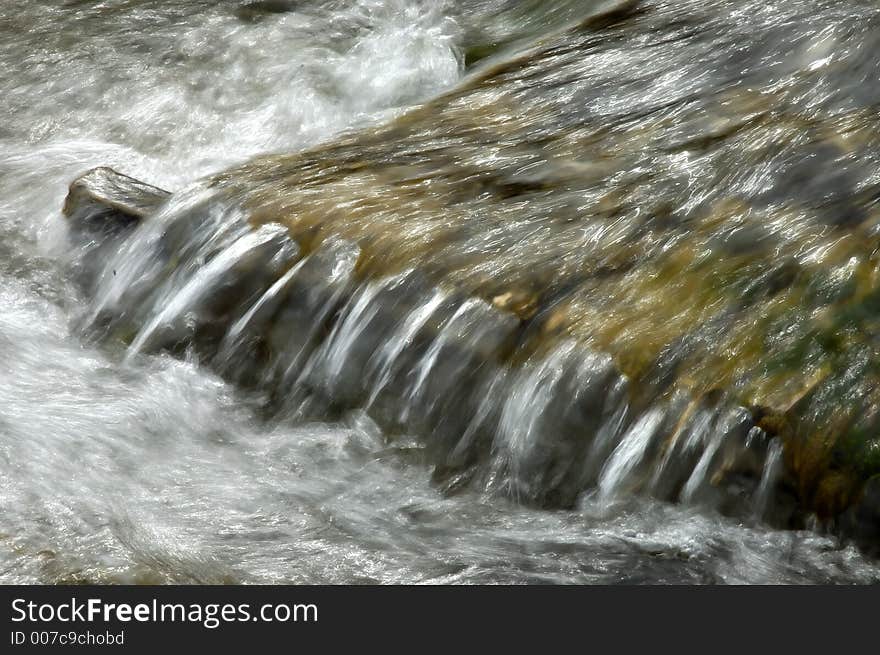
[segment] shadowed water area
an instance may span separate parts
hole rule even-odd
[[[116,2],[48,2],[0,10],[0,496],[0,579],[7,582],[271,582],[866,583],[880,579],[871,551],[880,541],[878,406],[878,137],[880,13],[873,2],[574,2],[359,0],[283,2]]]

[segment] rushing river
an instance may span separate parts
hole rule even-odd
[[[265,419],[260,395],[227,383],[193,358],[127,353],[112,344],[94,344],[76,327],[88,303],[70,275],[71,247],[60,212],[69,182],[87,169],[104,164],[172,191],[264,152],[297,152],[359,126],[380,124],[460,83],[481,34],[511,44],[579,17],[592,3],[562,2],[534,25],[506,1],[354,0],[249,3],[229,1],[48,0],[0,5],[0,383],[0,581],[8,583],[102,582],[311,583],[784,583],[877,582],[880,578],[878,563],[818,532],[773,530],[758,522],[646,498],[613,498],[585,493],[573,509],[555,511],[531,508],[475,487],[451,495],[434,485],[422,442],[404,437],[389,441],[364,411],[350,412],[334,423]]]

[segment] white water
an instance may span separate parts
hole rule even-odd
[[[85,308],[63,265],[70,258],[60,209],[69,180],[94,165],[109,165],[143,180],[177,191],[199,177],[264,151],[299,149],[362,123],[383,120],[455,83],[462,71],[456,45],[465,26],[450,3],[409,0],[360,0],[304,3],[304,9],[250,24],[235,17],[236,2],[116,2],[95,4],[21,3],[0,8],[0,332],[0,582],[194,582],[864,582],[878,579],[878,569],[851,549],[837,549],[829,538],[744,525],[714,514],[647,500],[627,499],[611,507],[584,497],[577,511],[549,512],[516,506],[504,498],[473,492],[445,498],[433,485],[419,445],[404,438],[390,444],[369,420],[355,412],[338,424],[267,424],[258,416],[253,398],[223,382],[198,363],[161,356],[131,356],[86,344],[72,326]],[[478,309],[467,303],[450,319],[418,366],[410,392],[414,405],[427,405],[448,376],[430,382],[444,344]],[[508,444],[514,454],[529,450],[528,408],[543,405],[541,375],[523,384],[522,404],[506,408]],[[626,436],[601,475],[600,490],[616,493],[639,460],[647,431]],[[431,298],[377,355],[375,395],[435,302]],[[164,307],[133,348],[137,351],[161,325],[196,304],[211,265],[191,272],[199,281]],[[345,377],[343,346],[354,339],[343,321],[319,372],[329,387]],[[127,278],[145,275],[141,270],[116,270],[120,290]]]

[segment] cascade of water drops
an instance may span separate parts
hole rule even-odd
[[[343,240],[331,239],[302,261],[285,292],[285,299],[274,316],[265,338],[273,354],[268,366],[267,375],[279,384],[279,393],[295,396],[297,386],[307,374],[306,366],[312,353],[319,347],[322,333],[341,305],[345,303],[355,286],[354,273],[360,250],[353,244]]]
[[[195,327],[192,322],[205,303],[214,295],[222,292],[222,287],[230,285],[233,269],[239,267],[250,273],[256,265],[261,268],[261,272],[271,276],[272,271],[295,256],[297,249],[289,239],[286,228],[277,224],[268,224],[245,234],[220,251],[214,258],[200,267],[178,287],[169,288],[154,304],[151,317],[145,324],[130,346],[127,357],[130,358],[145,349],[152,348],[160,337],[158,333],[162,329],[161,341],[166,342],[180,341],[184,333],[191,331]],[[276,266],[271,265],[274,259]]]
[[[202,247],[205,242],[215,239],[225,230],[217,229],[224,224],[236,224],[236,219],[229,220],[230,213],[211,201],[214,196],[199,183],[174,194],[130,235],[104,267],[97,281],[97,288],[84,322],[86,326],[92,326],[104,315],[118,316],[133,311],[144,298],[153,293],[164,275],[170,275],[173,267],[169,266],[170,258],[185,262],[187,253]]]
[[[244,348],[249,335],[262,332],[285,298],[287,289],[293,280],[308,261],[308,256],[300,261],[276,281],[229,329],[219,349],[219,360],[222,364],[229,361]]]
[[[598,484],[599,497],[605,500],[610,500],[624,492],[632,482],[636,472],[647,459],[656,439],[660,434],[667,416],[667,410],[663,407],[652,407],[643,414],[623,436],[600,472]]]
[[[704,439],[704,449],[681,491],[679,500],[686,504],[717,504],[719,497],[713,478],[723,470],[726,461],[733,462],[748,439],[748,435],[753,426],[749,413],[741,407],[731,407],[722,412]]]
[[[348,376],[356,375],[361,372],[355,369],[354,357],[361,337],[375,338],[377,336],[368,334],[368,329],[372,320],[379,314],[381,307],[375,300],[386,285],[392,284],[397,280],[383,280],[366,284],[352,298],[326,339],[315,353],[303,372],[297,387],[307,380],[310,387],[321,391],[326,397],[342,400],[342,385],[351,388],[360,384],[360,380],[343,380],[343,372]]]
[[[400,419],[402,423],[424,421],[439,407],[451,398],[455,388],[471,388],[498,356],[517,329],[518,322],[513,316],[496,311],[481,299],[470,298],[462,302],[443,324],[434,340],[413,368],[410,385],[401,409]]]
[[[415,309],[406,320],[401,323],[397,330],[385,343],[381,349],[370,362],[368,374],[376,380],[372,383],[373,388],[367,401],[368,410],[375,402],[378,396],[390,382],[402,352],[412,344],[416,336],[447,298],[447,294],[439,289],[435,289],[420,306]]]
[[[759,521],[765,519],[769,508],[771,504],[776,486],[784,470],[782,440],[776,436],[768,443],[768,450],[762,473],[760,482],[752,500],[752,510],[754,518]]]
[[[717,408],[704,406],[696,407],[694,401],[688,408],[663,453],[659,463],[656,467],[650,485],[652,495],[664,499],[671,499],[678,494],[702,456],[707,443],[711,442],[711,436],[715,427],[717,416]]]
[[[608,499],[645,489],[658,498],[698,504],[719,496],[712,490],[722,459],[732,457],[737,440],[729,438],[735,423],[714,401],[688,399],[683,393],[644,409],[632,424],[628,379],[617,371],[610,358],[567,340],[533,361],[513,364],[508,357],[523,334],[520,319],[478,298],[461,296],[437,286],[413,269],[384,278],[359,282],[355,271],[360,252],[358,246],[332,236],[304,259],[283,226],[270,224],[253,229],[242,212],[215,192],[196,185],[170,201],[134,233],[104,273],[92,311],[113,307],[138,326],[127,355],[191,342],[212,324],[223,330],[216,338],[213,362],[226,376],[244,378],[243,369],[259,374],[256,381],[296,408],[307,398],[316,414],[331,407],[343,410],[361,408],[381,425],[404,430],[438,444],[437,465],[456,467],[472,462],[477,441],[487,434],[491,466],[505,475],[504,487],[516,497],[533,503],[568,504],[595,484],[599,498]],[[772,450],[751,503],[762,506],[778,480],[776,453]],[[243,289],[227,294],[256,263],[265,271]],[[218,311],[224,296],[235,305]]]

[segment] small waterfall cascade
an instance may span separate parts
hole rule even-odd
[[[358,272],[359,246],[345,239],[331,238],[306,253],[282,225],[269,222],[255,228],[219,194],[195,188],[166,201],[156,215],[135,230],[103,271],[87,316],[92,328],[128,335],[127,362],[132,363],[144,353],[193,349],[223,376],[267,393],[271,410],[285,421],[332,417],[354,410],[364,411],[389,435],[413,435],[423,442],[438,480],[478,483],[523,502],[545,506],[572,506],[581,494],[594,494],[607,502],[638,494],[725,509],[748,505],[759,516],[782,477],[779,440],[770,441],[751,421],[748,412],[722,399],[692,399],[679,392],[647,404],[632,397],[632,381],[617,369],[612,358],[565,339],[545,343],[531,335],[520,317],[496,305],[431,282],[419,270],[409,269],[383,277],[362,279]]]

